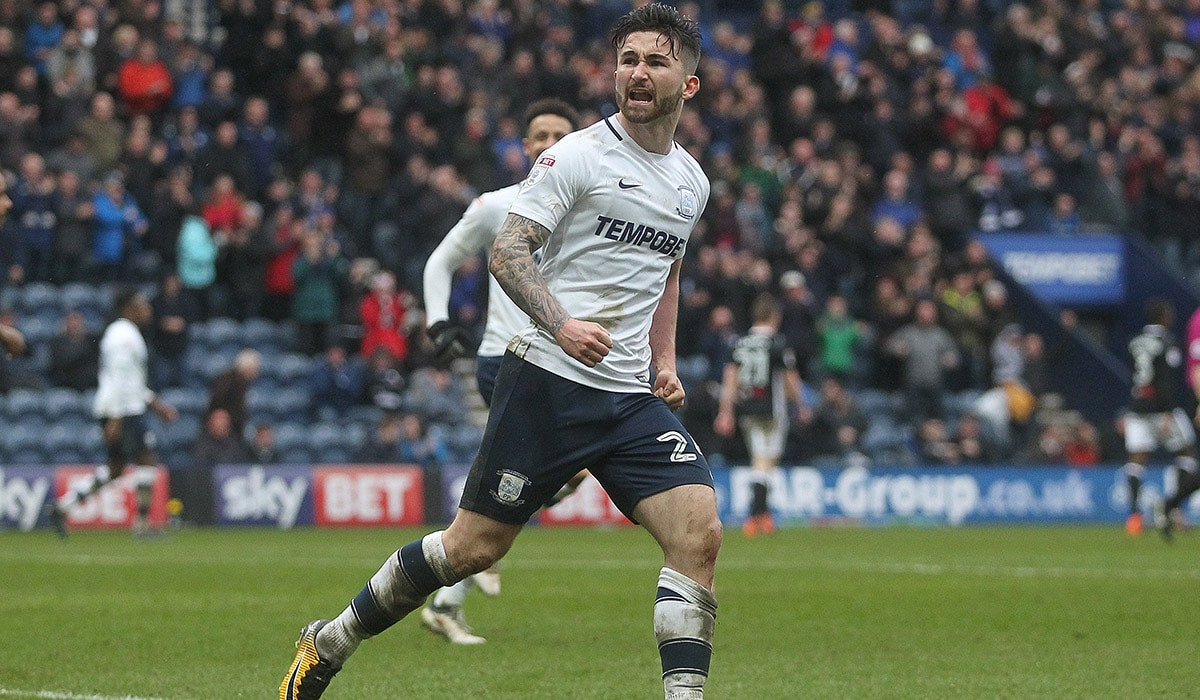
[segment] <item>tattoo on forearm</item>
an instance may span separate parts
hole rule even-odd
[[[570,317],[566,311],[551,294],[533,258],[533,252],[543,245],[551,232],[545,227],[527,218],[509,213],[493,245],[489,269],[510,298],[537,323],[552,334],[556,334]]]

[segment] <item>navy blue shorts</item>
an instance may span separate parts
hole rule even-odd
[[[695,484],[714,485],[707,461],[685,429],[664,402],[651,394],[605,392],[570,381],[506,352],[498,373],[491,410],[482,443],[465,486],[460,507],[506,523],[523,524],[579,470],[588,468],[623,513],[632,520],[633,508],[643,499],[681,485]]]
[[[121,420],[121,429],[114,443],[106,443],[106,453],[110,462],[122,462],[128,464],[139,460],[144,452],[153,451],[155,444],[154,435],[149,429],[145,414],[124,416]],[[104,427],[108,419],[100,417],[99,422],[103,434]]]
[[[476,376],[478,389],[486,405],[490,408],[497,377],[503,356],[481,356],[476,358]]]

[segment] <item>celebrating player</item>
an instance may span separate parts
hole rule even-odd
[[[674,348],[680,261],[693,228],[707,201],[710,184],[697,163],[672,140],[685,101],[697,94],[700,39],[697,23],[656,2],[619,19],[612,36],[617,51],[616,96],[620,113],[565,137],[536,160],[493,246],[490,271],[534,324],[510,342],[498,373],[488,426],[452,525],[405,546],[390,557],[337,619],[313,621],[302,630],[297,653],[280,687],[280,700],[318,698],[362,640],[380,633],[419,607],[430,593],[490,566],[506,553],[527,519],[582,467],[588,467],[624,513],[652,533],[664,552],[653,615],[666,699],[703,698],[717,607],[712,588],[721,532],[711,474],[701,453],[672,411],[686,398],[676,373]],[[540,248],[544,255],[539,265],[532,256]]]
[[[155,464],[152,436],[144,420],[148,407],[169,423],[179,417],[176,409],[158,398],[148,387],[148,351],[140,329],[150,322],[152,313],[150,303],[142,293],[131,289],[118,292],[114,305],[119,317],[108,325],[100,341],[98,389],[93,403],[93,413],[100,422],[108,457],[107,463],[97,468],[92,476],[81,485],[65,494],[49,510],[51,522],[61,538],[67,535],[65,520],[74,506],[122,475],[133,458],[140,465],[134,475],[137,506],[134,528],[134,535],[148,534],[153,477],[150,465]]]
[[[1147,326],[1128,343],[1133,366],[1131,406],[1125,420],[1125,444],[1128,461],[1124,468],[1129,488],[1130,512],[1126,525],[1127,533],[1136,536],[1142,531],[1142,519],[1139,504],[1141,482],[1150,454],[1160,444],[1174,454],[1179,486],[1178,495],[1185,487],[1200,479],[1197,474],[1197,462],[1193,454],[1195,432],[1185,413],[1175,404],[1174,385],[1182,365],[1182,355],[1169,328],[1174,318],[1173,310],[1165,300],[1156,298],[1147,303]],[[1170,519],[1157,516],[1170,514],[1159,504],[1156,508],[1156,524],[1167,538],[1171,537]]]
[[[437,357],[444,363],[464,354],[467,332],[451,321],[449,311],[450,281],[455,270],[470,256],[490,249],[520,188],[519,184],[483,194],[477,198],[429,257],[424,270],[426,320]],[[483,339],[477,352],[476,375],[479,392],[489,408],[499,366],[508,341],[529,325],[529,317],[508,298],[493,276],[489,275],[488,309]],[[470,590],[476,588],[490,596],[498,595],[500,587],[498,571],[493,567],[438,591],[421,613],[422,625],[456,644],[480,644],[487,640],[471,632],[461,608]],[[558,99],[542,99],[531,104],[525,114],[526,134],[522,145],[531,163],[536,162],[544,150],[575,129],[579,116],[571,106]],[[583,474],[573,478],[555,498],[562,499],[583,479]]]
[[[733,435],[735,427],[735,411],[741,415],[741,426],[750,455],[755,477],[749,514],[743,528],[746,535],[769,534],[775,529],[768,505],[769,474],[777,465],[785,445],[790,419],[787,409],[789,402],[802,406],[801,385],[794,354],[778,331],[782,315],[775,298],[764,294],[755,299],[752,308],[753,324],[746,335],[738,339],[732,354],[732,361],[726,364],[718,413],[713,426],[717,433],[727,437]]]

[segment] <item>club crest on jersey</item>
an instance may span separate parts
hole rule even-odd
[[[539,164],[533,167],[526,179],[522,182],[521,187],[523,189],[535,185],[545,177],[549,166],[543,165],[539,163]]]
[[[680,185],[677,189],[680,195],[680,202],[676,209],[677,214],[687,220],[691,220],[695,217],[698,206],[698,196],[694,189],[686,185]]]
[[[525,500],[520,498],[524,485],[531,483],[525,476],[513,471],[505,470],[499,472],[501,478],[496,490],[491,494],[502,503],[512,505],[521,505]]]

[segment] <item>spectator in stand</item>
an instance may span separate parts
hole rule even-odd
[[[260,197],[270,182],[277,168],[279,140],[279,135],[270,122],[269,103],[262,96],[252,96],[247,99],[244,107],[242,119],[238,126],[239,143],[246,152],[251,179],[250,188],[247,192],[252,198]]]
[[[901,361],[903,368],[902,387],[906,397],[906,414],[914,422],[920,423],[930,418],[944,419],[944,398],[946,374],[959,365],[959,353],[949,333],[938,324],[938,308],[931,299],[921,299],[915,304],[915,320],[898,329],[889,339],[886,347],[889,353]]]
[[[185,377],[184,357],[188,346],[191,324],[199,318],[193,297],[184,292],[179,275],[172,271],[163,276],[160,291],[153,303],[153,331],[150,338],[154,351],[152,355],[155,386],[163,388],[183,385]]]
[[[144,38],[138,42],[135,56],[122,64],[119,69],[117,87],[122,100],[125,113],[133,115],[145,115],[156,118],[172,96],[173,86],[171,75],[166,64],[159,58],[157,45],[152,38]]]
[[[94,219],[94,230],[92,254],[100,279],[107,281],[127,281],[129,263],[140,248],[140,239],[148,229],[148,223],[137,202],[124,189],[124,178],[119,172],[113,171],[104,177],[103,186],[93,197]]]
[[[262,309],[264,316],[276,322],[290,317],[295,284],[293,272],[294,264],[300,252],[305,229],[304,221],[295,217],[294,211],[290,205],[284,204],[275,209],[266,234],[266,263],[264,273],[264,293]]]
[[[251,201],[243,204],[237,225],[232,228],[224,245],[219,247],[217,265],[217,280],[225,300],[225,307],[228,315],[240,321],[261,315],[264,289],[264,271],[270,245],[263,228],[263,209],[259,203]]]
[[[366,397],[367,403],[385,412],[396,412],[402,409],[404,405],[407,382],[398,365],[396,357],[385,347],[379,346],[370,354],[366,374]]]
[[[932,465],[952,465],[962,463],[962,455],[957,444],[949,435],[946,424],[942,419],[933,417],[926,417],[919,422],[916,434],[918,459],[924,463]]]
[[[374,226],[381,218],[384,193],[389,174],[394,165],[391,116],[387,110],[369,106],[359,110],[355,125],[346,138],[346,182],[339,203],[339,213],[356,245],[363,250],[371,250]]]
[[[972,414],[967,413],[960,416],[956,422],[952,439],[957,448],[961,464],[990,464],[996,461],[997,455],[984,430],[983,425],[979,418]]]
[[[256,464],[272,464],[279,462],[279,454],[276,446],[273,426],[269,423],[261,422],[254,426],[254,433],[248,446],[251,460]]]
[[[46,62],[52,51],[60,42],[65,32],[65,27],[59,18],[58,8],[55,2],[48,0],[38,4],[35,12],[34,21],[30,22],[26,30],[24,38],[25,56],[37,70],[39,74],[44,74],[46,69]]]
[[[117,167],[124,141],[125,127],[116,115],[116,106],[113,98],[108,92],[98,92],[92,99],[88,114],[80,122],[78,128],[87,145],[87,152],[94,159],[96,172],[105,172]]]
[[[364,372],[360,357],[348,357],[346,351],[340,345],[334,344],[324,351],[324,356],[314,363],[309,380],[311,391],[318,418],[328,420],[344,417],[348,414],[350,408],[359,404],[364,391]]]
[[[55,204],[58,229],[54,239],[53,256],[55,266],[54,278],[61,283],[81,281],[91,241],[93,226],[94,204],[90,196],[81,188],[79,175],[74,170],[64,170],[59,173]]]
[[[957,390],[967,389],[982,390],[988,386],[987,367],[987,337],[989,320],[986,316],[982,296],[976,287],[971,270],[964,267],[951,273],[950,283],[942,292],[940,302],[941,322],[954,339],[961,354],[960,370],[951,386]]]
[[[50,357],[49,374],[50,382],[54,386],[83,391],[96,386],[99,356],[98,338],[87,331],[84,317],[80,312],[73,310],[68,312],[64,318],[62,331],[50,340]]]
[[[393,463],[399,461],[401,433],[401,422],[398,414],[392,413],[385,413],[361,448],[356,458],[360,461],[366,463]]]
[[[23,270],[23,278],[28,281],[49,281],[53,271],[52,255],[57,224],[56,193],[56,182],[54,176],[46,171],[43,158],[35,153],[28,153],[22,158],[19,175],[15,184],[8,193],[12,201],[12,218],[18,230],[19,249],[16,260]]]
[[[910,228],[922,214],[919,204],[911,198],[909,177],[905,172],[897,170],[891,170],[884,176],[882,197],[876,202],[872,210],[872,220],[878,223],[881,219],[888,218],[895,220],[904,229]],[[823,215],[819,220],[824,220]]]
[[[382,271],[372,275],[370,293],[362,299],[360,311],[364,332],[361,350],[364,357],[372,358],[378,348],[384,349],[402,364],[407,355],[407,344],[405,330],[406,303],[404,297],[396,291],[395,277],[390,272]]]
[[[177,243],[176,254],[179,278],[186,294],[192,299],[200,319],[206,319],[217,310],[213,308],[211,293],[216,272],[215,265],[218,249],[207,223],[193,205],[192,211],[184,217]]]
[[[324,351],[328,344],[330,328],[336,320],[338,307],[339,287],[346,278],[348,271],[348,263],[340,254],[340,247],[336,241],[312,229],[306,229],[303,234],[301,254],[295,257],[292,269],[295,291],[291,299],[292,317],[297,323],[298,349],[305,354],[313,355]]]
[[[859,343],[864,335],[864,325],[850,316],[846,299],[836,293],[826,299],[825,311],[816,323],[817,335],[820,347],[819,368],[822,376],[832,376],[844,382],[850,379],[856,365],[856,356]]]
[[[467,419],[467,403],[460,384],[454,374],[445,369],[426,367],[413,372],[407,401],[407,405],[419,407],[423,417],[431,424],[451,427],[461,425]]]
[[[217,409],[206,416],[202,433],[197,440],[193,449],[193,457],[197,467],[210,468],[220,464],[236,464],[248,462],[250,454],[240,436],[234,432],[228,412],[222,409]]]
[[[397,461],[425,466],[437,463],[445,463],[449,461],[449,455],[445,443],[433,431],[429,430],[419,414],[413,413],[406,413],[399,418],[399,438],[396,445],[397,451],[396,457]]]
[[[231,367],[214,378],[210,387],[210,396],[207,411],[209,415],[216,411],[225,411],[227,415],[234,435],[241,439],[245,431],[246,409],[246,394],[253,382],[258,378],[261,367],[261,356],[258,351],[246,348],[238,353]]]
[[[866,459],[863,453],[861,440],[868,427],[867,419],[841,380],[831,375],[821,379],[819,398],[816,406],[808,410],[801,409],[799,416],[800,423],[805,429],[805,447],[814,455],[835,456],[846,466],[864,463]]]
[[[196,184],[200,187],[207,187],[223,175],[231,177],[238,193],[250,191],[253,184],[249,161],[246,154],[239,144],[237,125],[233,120],[225,120],[217,123],[212,139],[197,155],[195,176]]]

